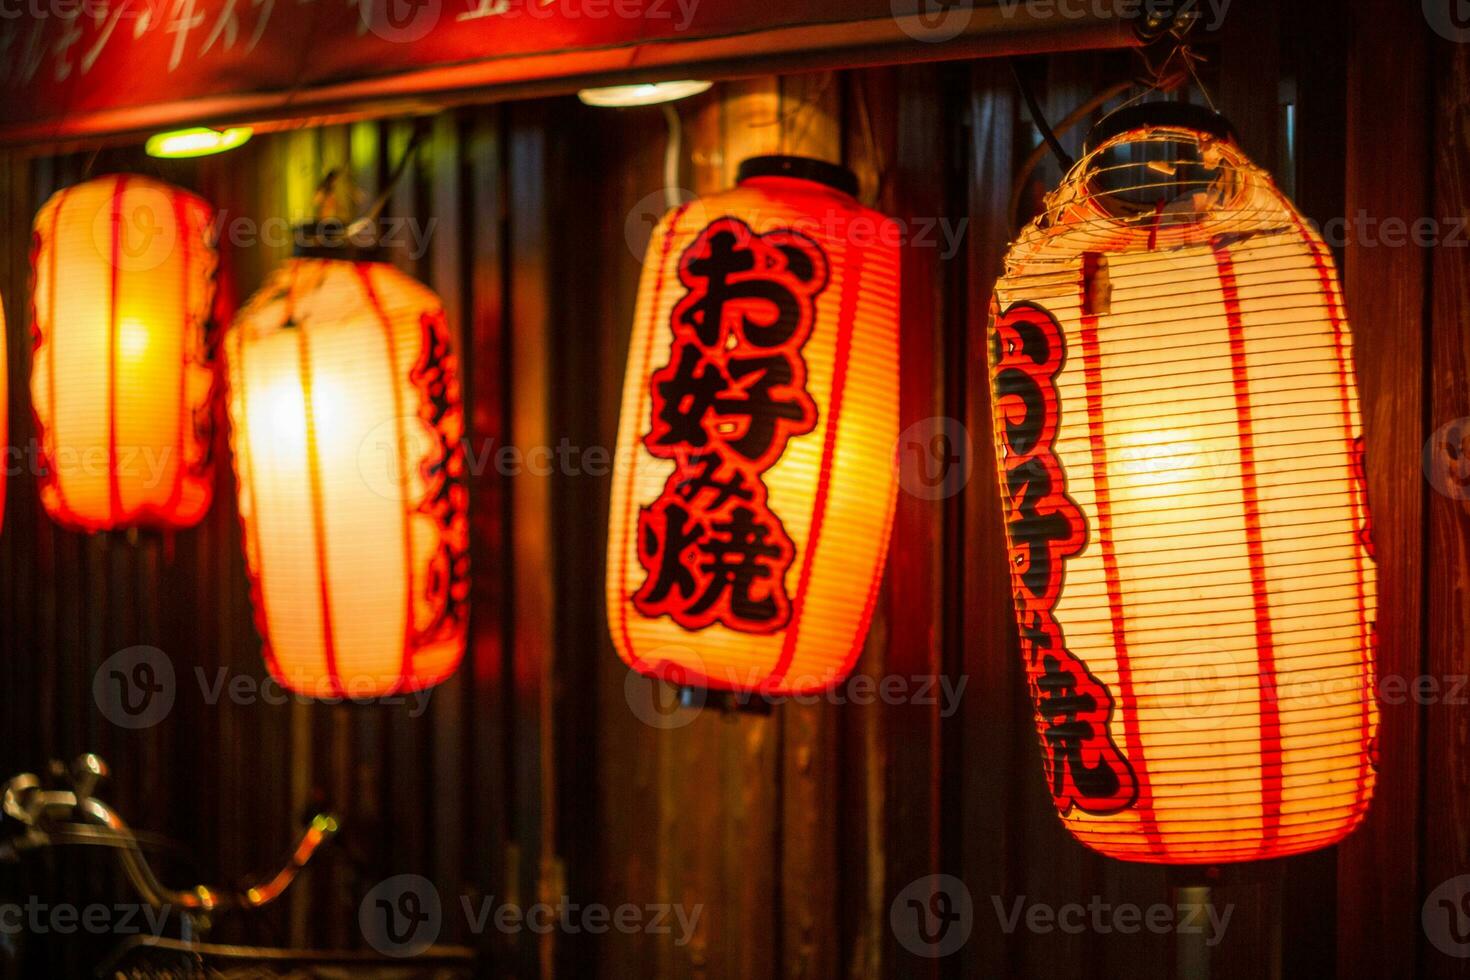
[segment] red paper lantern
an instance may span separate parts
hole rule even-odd
[[[51,518],[65,526],[91,531],[137,526],[178,529],[196,524],[207,511],[212,497],[213,369],[207,329],[216,263],[212,208],[197,196],[148,178],[124,174],[98,178],[57,192],[36,215],[32,257],[34,346],[31,387],[42,465],[40,500]]]
[[[689,685],[774,694],[820,691],[843,680],[861,651],[884,564],[896,490],[893,455],[898,419],[898,236],[891,222],[853,200],[853,176],[838,166],[798,158],[768,157],[745,161],[737,188],[676,209],[663,218],[648,245],[630,346],[612,496],[606,582],[611,634],[621,657],[635,670]]]
[[[412,691],[437,684],[457,669],[464,647],[468,592],[468,533],[459,374],[440,300],[431,290],[384,262],[314,256],[349,253],[310,250],[278,269],[240,311],[225,340],[230,389],[229,410],[245,548],[256,618],[270,672],[283,686],[311,696],[363,698]]]
[[[1083,842],[1111,856],[1140,861],[1198,864],[1283,856],[1335,843],[1360,822],[1373,792],[1376,720],[1372,655],[1375,598],[1350,335],[1329,251],[1265,173],[1249,162],[1218,117],[1181,107],[1150,107],[1109,117],[1090,141],[1090,149],[1011,248],[996,294],[993,374],[994,418],[1022,644],[1050,791],[1067,827]]]

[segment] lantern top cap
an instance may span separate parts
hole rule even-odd
[[[334,218],[328,218],[296,225],[293,229],[293,257],[332,259],[351,262],[389,262],[386,250],[371,233],[371,228],[360,229]]]
[[[1233,127],[1225,117],[1203,106],[1173,102],[1155,102],[1129,106],[1115,111],[1098,122],[1088,134],[1084,147],[1084,155],[1090,155],[1110,141],[1128,132],[1159,127],[1167,127],[1194,130],[1216,139],[1237,142],[1237,135]]]
[[[813,158],[789,155],[764,155],[748,158],[740,163],[737,172],[737,183],[753,178],[764,177],[784,177],[806,180],[827,186],[850,196],[855,196],[858,190],[857,176],[845,166]]]

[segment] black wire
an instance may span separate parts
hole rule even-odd
[[[1009,64],[1014,78],[1025,103],[1032,121],[1049,147],[1064,173],[1070,171],[1076,162],[1063,148],[1052,129],[1045,119],[1033,91],[1026,81],[1015,59],[1010,59]]]

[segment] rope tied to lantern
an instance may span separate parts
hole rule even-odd
[[[1333,844],[1360,822],[1373,789],[1377,719],[1372,664],[1375,594],[1350,335],[1330,255],[1319,237],[1212,113],[1194,107],[1150,105],[1120,111],[1095,128],[1081,158],[1010,249],[995,295],[992,388],[1002,491],[1022,645],[1049,789],[1066,825],[1083,842],[1111,856],[1142,861],[1201,864],[1281,856]]]

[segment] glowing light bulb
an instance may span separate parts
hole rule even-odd
[[[699,80],[680,80],[674,81],[634,84],[582,89],[578,93],[578,98],[585,104],[598,107],[623,107],[653,105],[691,97],[705,92],[712,86],[712,82]]]
[[[151,157],[169,159],[190,158],[216,154],[240,147],[254,135],[252,127],[232,127],[222,130],[203,127],[193,127],[157,134],[149,138],[145,145],[145,152]]]
[[[130,362],[141,362],[146,358],[151,342],[151,334],[147,325],[138,319],[128,318],[121,321],[118,332],[118,347],[123,360]]]

